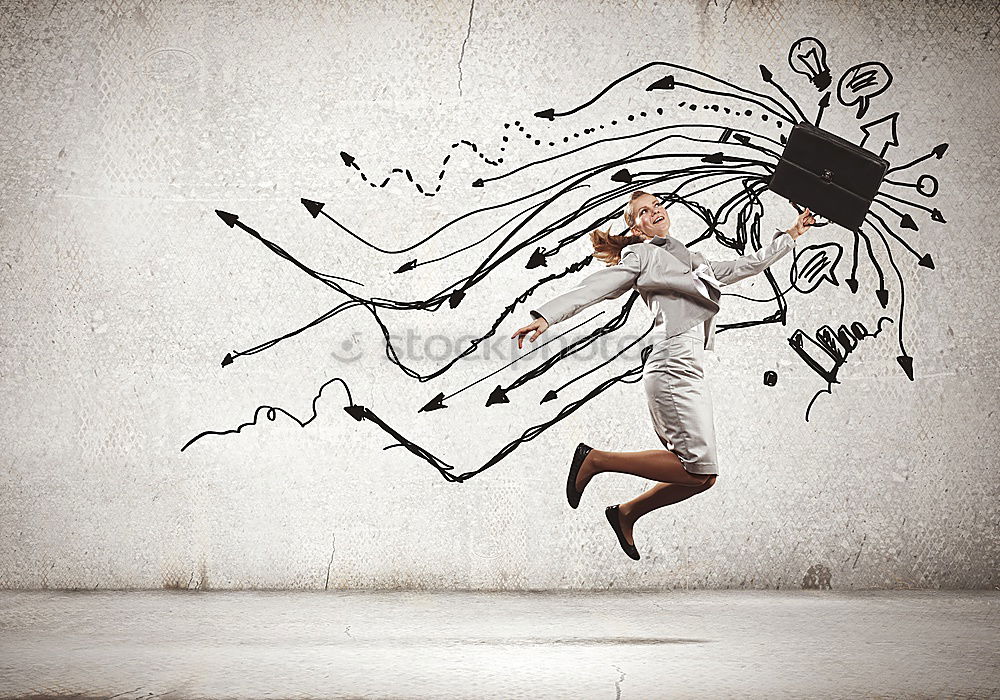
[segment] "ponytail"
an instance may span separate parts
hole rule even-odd
[[[590,238],[595,251],[592,256],[604,262],[609,266],[619,264],[623,248],[628,245],[643,242],[643,238],[637,235],[613,235],[610,228],[607,232],[597,229],[590,233]]]

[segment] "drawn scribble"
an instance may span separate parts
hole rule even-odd
[[[788,57],[788,64],[793,71],[806,76],[819,92],[825,90],[830,84],[832,79],[829,67],[827,63],[826,49],[822,42],[814,37],[803,37],[792,44]]]
[[[392,182],[394,174],[402,174],[406,176],[407,181],[413,185],[417,192],[425,196],[430,197],[437,195],[443,186],[446,173],[446,167],[454,154],[449,153],[442,160],[436,178],[437,182],[432,188],[429,184],[416,181],[410,169],[397,167],[390,170],[388,175],[380,182],[376,182],[365,173],[351,154],[341,151],[340,156],[345,166],[357,171],[361,180],[373,188],[384,188]],[[475,143],[463,139],[449,145],[451,149],[465,146],[488,165],[497,166],[504,162],[502,157],[492,160],[483,153]]]
[[[939,185],[937,179],[928,174],[923,174],[918,178],[917,182],[913,185],[918,192],[922,195],[929,198],[934,197],[937,193]]]
[[[709,242],[734,256],[762,248],[775,212],[767,187],[792,124],[809,121],[802,108],[815,109],[815,125],[831,105],[826,49],[816,37],[804,37],[792,45],[788,65],[824,94],[798,102],[765,65],[758,66],[762,86],[754,89],[678,63],[651,61],[609,82],[579,104],[540,108],[531,116],[497,121],[495,139],[450,138],[430,164],[398,165],[379,177],[361,168],[366,156],[344,143],[340,160],[357,174],[357,186],[411,188],[429,197],[447,187],[484,189],[484,203],[395,245],[329,194],[308,193],[300,199],[302,222],[337,245],[359,246],[376,262],[363,277],[358,268],[325,272],[293,252],[287,231],[261,231],[255,212],[215,210],[237,245],[250,240],[328,290],[333,299],[326,311],[224,353],[221,367],[247,361],[286,342],[306,342],[309,332],[355,309],[370,318],[385,359],[399,375],[391,411],[354,404],[348,389],[348,372],[323,384],[313,401],[313,415],[304,421],[277,407],[259,406],[252,419],[233,429],[203,430],[180,449],[184,450],[203,437],[231,435],[287,417],[304,429],[315,420],[318,395],[333,381],[344,384],[347,414],[390,440],[382,449],[402,447],[452,482],[464,482],[488,469],[604,393],[638,381],[652,346],[653,325],[616,351],[593,359],[587,351],[624,332],[639,294],[573,324],[557,337],[566,342],[554,353],[531,352],[479,370],[472,366],[540,297],[547,298],[588,271],[595,258],[580,251],[590,231],[618,221],[629,193],[640,188],[691,214],[697,223],[683,242],[694,251]],[[723,294],[748,301],[733,305],[716,334],[788,322],[789,295],[823,294],[857,314],[861,294],[870,299],[878,317],[872,334],[858,321],[836,331],[825,325],[811,336],[797,329],[788,340],[792,352],[827,385],[809,401],[805,418],[820,393],[830,393],[857,342],[880,335],[883,322],[896,325],[897,363],[912,381],[913,361],[904,344],[905,278],[899,264],[934,270],[932,254],[915,250],[904,233],[925,222],[946,223],[941,212],[906,197],[914,189],[925,199],[938,194],[938,179],[926,172],[912,183],[903,174],[885,180],[862,227],[848,233],[850,243],[829,242],[803,247],[794,258],[787,290],[777,285],[776,270],[766,269],[752,288]],[[455,413],[489,422],[499,446],[480,463],[459,468],[434,452],[434,435],[451,429]],[[427,326],[449,329],[473,297],[478,313],[461,321],[471,332],[434,360],[417,363],[402,346],[397,328],[414,315]],[[858,119],[868,111],[870,99],[886,90],[892,77],[881,63],[853,65],[840,79],[837,90],[841,106],[858,105]],[[866,148],[905,151],[895,132],[899,112],[862,125]],[[432,266],[432,291],[408,296],[381,291],[400,275],[421,276]],[[331,352],[341,368],[361,367],[360,338],[352,329]],[[467,183],[445,176],[459,148],[475,154],[462,165],[484,168]],[[888,171],[898,173],[945,154],[947,143]],[[410,391],[411,383],[439,382],[431,392]],[[514,194],[489,197],[501,182]],[[768,371],[763,382],[775,387],[778,373]],[[698,113],[691,123],[678,123],[681,113]],[[583,363],[581,370],[564,371],[570,360]],[[422,180],[414,173],[437,173],[433,180]],[[875,281],[865,289],[858,279]]]
[[[806,407],[805,419],[808,423],[811,407],[821,393],[832,394],[832,385],[839,382],[838,373],[860,341],[870,337],[875,338],[881,331],[882,321],[893,322],[889,317],[880,317],[877,322],[875,333],[869,333],[867,329],[861,322],[854,321],[849,329],[842,324],[836,332],[827,324],[817,330],[815,340],[799,328],[788,339],[789,345],[806,365],[827,382],[827,387],[817,392]]]
[[[842,75],[838,83],[837,94],[839,102],[845,106],[858,105],[856,116],[857,120],[863,118],[869,109],[871,99],[885,91],[891,85],[892,76],[887,67],[879,62],[865,62],[851,67]]]

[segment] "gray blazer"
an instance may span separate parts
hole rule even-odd
[[[619,263],[596,271],[581,281],[579,285],[529,311],[534,318],[543,317],[551,326],[602,300],[617,298],[630,289],[636,289],[653,314],[657,339],[673,336],[703,322],[705,329],[705,350],[714,350],[715,315],[719,310],[720,292],[711,285],[706,286],[711,298],[706,298],[696,287],[692,271],[704,262],[721,286],[728,285],[761,272],[794,248],[795,240],[786,231],[778,230],[768,246],[735,259],[722,261],[708,260],[703,254],[692,251],[672,236],[658,236],[643,242],[624,246]]]

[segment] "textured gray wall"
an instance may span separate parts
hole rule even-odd
[[[991,219],[998,189],[1000,12],[996,3],[710,2],[335,2],[55,2],[0,5],[0,287],[3,295],[0,364],[4,409],[0,471],[0,587],[510,588],[797,587],[828,572],[833,588],[992,587],[998,585],[997,234]],[[471,243],[514,213],[476,219],[400,256],[377,254],[299,204],[302,197],[326,202],[330,215],[386,249],[406,248],[456,216],[524,194],[565,175],[557,162],[480,190],[469,182],[503,172],[457,142],[465,138],[495,159],[507,124],[519,119],[546,138],[651,107],[665,108],[656,125],[702,121],[677,102],[708,103],[708,95],[647,93],[645,77],[620,85],[578,118],[548,123],[531,116],[542,108],[569,109],[649,60],[678,62],[780,98],[759,79],[763,62],[812,117],[819,93],[785,63],[791,42],[810,34],[824,40],[835,82],[852,63],[880,60],[894,72],[891,88],[873,100],[869,119],[899,110],[899,144],[886,154],[896,166],[949,142],[947,155],[895,174],[902,181],[932,172],[941,190],[931,201],[902,186],[887,191],[943,212],[945,225],[908,206],[921,230],[896,229],[916,251],[933,255],[933,271],[892,240],[899,279],[875,239],[891,300],[883,311],[875,300],[876,272],[863,256],[857,296],[843,284],[789,297],[788,323],[722,333],[707,367],[713,385],[722,473],[714,489],[640,520],[634,535],[644,560],[627,560],[603,519],[603,505],[628,500],[649,483],[618,474],[593,481],[578,512],[566,507],[562,487],[569,454],[579,439],[608,450],[657,448],[639,383],[618,385],[472,480],[450,483],[374,425],[343,413],[347,395],[334,383],[317,403],[318,418],[303,429],[284,418],[179,448],[199,432],[233,429],[267,404],[307,419],[319,385],[342,376],[358,403],[463,472],[477,467],[523,430],[555,414],[533,392],[485,410],[481,392],[443,412],[416,412],[434,393],[455,391],[513,358],[506,338],[529,319],[523,305],[498,328],[497,356],[469,362],[432,383],[415,382],[387,360],[373,316],[358,308],[222,369],[221,358],[301,328],[343,299],[214,214],[228,210],[317,270],[365,281],[364,294],[397,299],[425,299],[475,268],[478,253],[402,276],[390,272],[413,257],[426,259]],[[546,270],[525,270],[520,259],[453,311],[385,314],[394,332],[449,337],[476,333]],[[841,384],[817,399],[807,423],[804,408],[824,383],[796,357],[786,340],[793,330],[862,321],[871,329],[880,314],[895,319],[886,332],[861,344],[840,371]],[[423,196],[403,177],[375,190],[340,158],[348,151],[376,182],[397,166],[434,185],[444,155],[453,156],[436,197]],[[853,110],[833,102],[822,125],[858,143],[862,135]],[[560,152],[512,138],[504,150],[509,168]],[[901,288],[906,287],[901,337],[914,361],[913,382],[896,363]],[[804,241],[852,244],[847,230],[812,230]],[[582,239],[549,264],[552,273],[587,253]],[[764,230],[792,223],[788,206],[767,211]],[[672,233],[690,240],[696,220],[678,210]],[[441,361],[409,355],[406,361],[428,373]],[[511,369],[477,386],[485,391],[518,375]],[[719,320],[735,322],[744,308],[734,298]],[[764,297],[763,277],[735,291]],[[777,387],[760,382],[767,369],[779,372]],[[616,136],[647,128],[619,123]]]

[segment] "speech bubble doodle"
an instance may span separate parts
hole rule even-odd
[[[835,268],[844,253],[841,244],[831,242],[806,247],[796,255],[790,273],[790,281],[794,288],[803,293],[808,293],[813,291],[826,279],[836,286],[840,286],[835,274]]]
[[[837,90],[838,100],[845,106],[850,106],[857,103],[858,107],[856,118],[861,119],[868,112],[871,98],[880,94],[886,90],[892,82],[892,76],[887,67],[880,62],[865,62],[848,68],[839,80]]]

